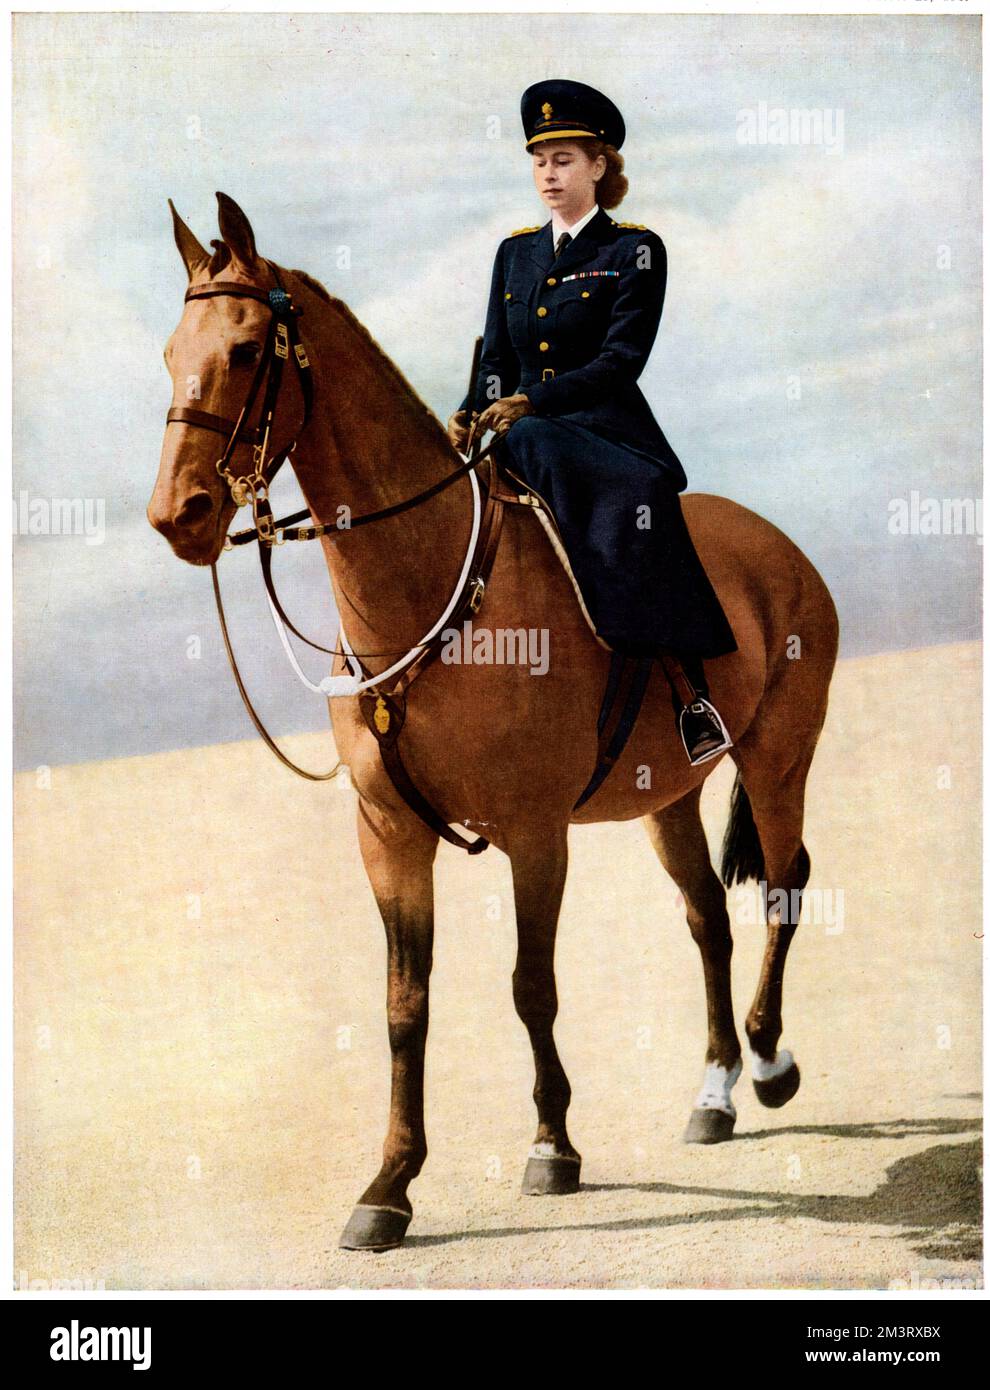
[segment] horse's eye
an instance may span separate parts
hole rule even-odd
[[[255,365],[260,357],[261,348],[259,342],[251,341],[235,345],[231,352],[230,357],[231,367],[243,367]]]

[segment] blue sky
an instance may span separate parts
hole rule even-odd
[[[207,574],[181,565],[145,522],[170,392],[160,352],[180,313],[184,282],[164,201],[170,195],[204,244],[216,233],[214,189],[228,191],[250,215],[262,254],[312,272],[352,306],[441,419],[461,398],[474,334],[480,332],[494,247],[509,230],[546,220],[532,187],[517,114],[521,90],[541,77],[569,76],[603,88],[624,110],[631,191],[617,216],[649,225],[663,236],[670,261],[666,310],[643,386],[695,489],[724,493],[766,515],[790,534],[820,568],[838,601],[846,655],[978,637],[982,549],[975,536],[891,536],[888,506],[897,497],[979,498],[981,491],[980,76],[978,21],[957,17],[33,14],[15,20],[15,496],[89,498],[106,504],[106,538],[15,536],[15,691],[19,766],[86,760],[246,737],[250,732],[224,664]],[[224,557],[223,573],[248,677],[276,732],[325,727],[325,709],[297,686],[276,646],[250,556]],[[842,112],[842,145],[740,145],[738,113],[760,107]],[[328,630],[332,609],[317,547],[277,555],[287,602],[313,628]],[[201,659],[186,658],[189,636],[202,638]]]

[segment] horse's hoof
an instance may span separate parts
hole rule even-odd
[[[724,1111],[712,1108],[697,1108],[692,1111],[683,1141],[688,1144],[718,1144],[732,1139],[736,1117],[728,1114]]]
[[[786,1104],[798,1091],[800,1084],[800,1072],[796,1063],[792,1062],[790,1066],[778,1076],[771,1079],[762,1081],[754,1079],[753,1084],[757,1098],[762,1105],[769,1108],[779,1108]]]
[[[368,1206],[359,1204],[355,1208],[339,1241],[339,1248],[347,1250],[382,1251],[399,1247],[402,1243],[412,1215],[391,1207]]]
[[[529,1155],[522,1183],[522,1195],[565,1195],[576,1193],[580,1187],[580,1171],[581,1161],[579,1157]]]

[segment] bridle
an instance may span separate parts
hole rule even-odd
[[[410,670],[419,670],[424,658],[435,652],[441,630],[465,605],[473,613],[479,607],[493,553],[489,554],[493,515],[501,516],[500,503],[494,507],[490,496],[483,507],[473,470],[493,453],[497,438],[484,449],[472,430],[468,459],[443,478],[404,501],[333,524],[297,525],[312,515],[307,508],[276,521],[269,500],[269,484],[294,447],[312,414],[313,386],[309,360],[298,330],[299,310],[284,287],[274,262],[266,261],[276,284],[270,291],[236,281],[217,280],[186,289],[185,301],[221,297],[248,298],[271,309],[271,320],[250,387],[236,420],[190,407],[171,407],[165,423],[185,424],[227,437],[216,467],[238,509],[250,502],[255,526],[227,537],[225,551],[256,541],[272,617],[290,663],[304,686],[329,698],[371,692],[381,706],[382,698],[376,683],[398,678],[408,684]],[[458,584],[441,618],[419,643],[377,676],[370,676],[340,630],[341,647],[326,647],[307,638],[288,618],[275,588],[271,570],[271,549],[288,541],[304,541],[340,534],[403,513],[435,497],[464,476],[471,478],[474,516],[470,540]],[[338,774],[341,763],[325,773],[312,773],[298,766],[278,747],[255,710],[241,676],[229,636],[216,566],[211,565],[212,579],[222,636],[239,693],[257,732],[281,763],[307,780],[326,781]],[[304,402],[304,417],[291,442],[269,458],[273,427],[286,364],[292,352]],[[342,656],[359,676],[328,676],[318,687],[312,684],[297,665],[285,628],[317,651]],[[253,445],[252,472],[235,474],[232,457],[239,444]],[[247,423],[264,386],[258,427]]]
[[[267,291],[235,281],[214,281],[186,289],[185,302],[222,297],[254,299],[272,310],[267,334],[246,399],[236,420],[192,408],[175,406],[168,411],[166,423],[180,423],[228,436],[216,466],[237,508],[251,502],[257,538],[265,545],[279,543],[268,497],[269,482],[295,444],[295,439],[272,460],[266,476],[273,425],[286,362],[292,351],[303,397],[304,415],[296,437],[309,422],[313,401],[313,387],[309,361],[297,329],[301,314],[284,288],[275,265],[267,261],[277,287]],[[232,467],[233,455],[239,443],[250,443],[253,448],[253,468],[249,474],[236,475]],[[258,427],[251,427],[247,423],[264,383],[265,387]]]

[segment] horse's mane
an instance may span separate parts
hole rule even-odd
[[[400,393],[414,409],[430,434],[442,445],[447,453],[454,453],[446,431],[433,412],[389,356],[344,301],[333,295],[314,277],[301,270],[293,269],[287,273],[297,278],[310,290],[321,299],[338,310],[350,326],[352,326],[378,358],[382,371],[388,375]]]
[[[302,281],[310,290],[327,303],[333,303],[333,297],[325,287],[316,278],[301,270],[293,269],[289,273]]]
[[[426,431],[449,455],[454,453],[445,429],[411,384],[361,321],[357,318],[344,301],[331,294],[322,283],[305,271],[294,269],[287,271],[280,267],[283,272],[294,276],[319,298],[339,311],[345,319],[356,331],[377,357],[382,371],[388,375],[400,393],[412,407]],[[215,240],[210,243],[214,250],[207,267],[211,280],[224,270],[231,260],[230,248],[222,241]]]

